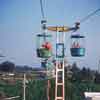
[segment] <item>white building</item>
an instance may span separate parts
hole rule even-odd
[[[100,100],[100,92],[86,92],[84,93],[86,100]]]

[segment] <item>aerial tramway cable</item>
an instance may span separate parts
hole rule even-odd
[[[76,31],[80,28],[80,24],[85,22],[86,21],[91,17],[96,14],[96,13],[100,11],[100,8],[97,9],[91,13],[86,16],[75,23],[75,28],[73,32],[72,33]]]
[[[83,18],[78,22],[75,24],[79,24],[84,22],[94,15],[98,12],[100,11],[100,8],[97,9]]]
[[[88,19],[94,15],[98,12],[100,11],[100,7],[99,9],[97,9],[82,19],[81,18],[80,23],[84,22]]]
[[[45,16],[43,5],[43,0],[40,0],[40,4],[42,17],[44,20]]]

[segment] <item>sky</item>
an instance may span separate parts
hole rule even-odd
[[[0,58],[0,62],[2,62],[8,60],[13,62],[17,65],[28,65],[33,67],[37,67],[40,66],[40,59],[36,57],[36,33],[41,32],[41,25],[40,23],[42,18],[41,15],[40,4],[39,0],[0,0],[0,53],[6,56],[4,58]],[[43,0],[43,3],[45,15],[47,20],[47,24],[48,26],[50,25],[54,26],[58,25],[63,26],[63,25],[73,27],[74,23],[78,21],[97,9],[100,8],[100,0]],[[77,58],[71,57],[70,52],[70,41],[71,43],[70,37],[71,33],[69,32],[66,33],[66,51],[67,59],[69,63],[73,63],[75,60],[79,65],[81,67],[85,66],[93,69],[97,69],[98,67],[98,63],[100,59],[100,44],[99,46],[100,40],[100,11],[97,13],[89,19],[80,25],[80,28],[79,33],[81,33],[85,35],[85,40],[84,44],[86,48],[86,53],[85,57],[79,58]]]

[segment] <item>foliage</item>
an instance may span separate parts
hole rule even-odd
[[[72,66],[72,68],[70,69],[72,76],[73,77],[68,77],[70,76],[65,73],[65,100],[84,100],[84,92],[100,92],[100,74],[97,72],[93,71],[88,68],[82,67],[84,68],[80,69],[78,68],[76,63],[75,62]],[[35,79],[28,81],[26,88],[26,100],[47,100],[47,80],[35,80],[37,79],[33,80]],[[21,81],[17,81],[14,85],[6,83],[5,81],[1,80],[0,83],[0,92],[2,92],[9,97],[11,96],[15,96],[19,95],[21,97],[18,99],[15,100],[22,100],[23,98],[23,83]],[[51,83],[50,88],[50,100],[54,100],[55,94],[55,80],[53,79],[51,79],[50,82]],[[70,70],[65,70],[68,71]],[[59,92],[60,94],[60,91]]]
[[[18,96],[22,97],[22,92],[21,94],[22,90],[22,86],[21,82],[17,81],[19,82],[15,82],[17,83],[13,85],[7,83],[3,81],[0,81],[0,93],[2,90],[3,94],[4,92],[7,97]],[[15,99],[18,100],[23,100],[21,98],[17,98],[19,99]],[[19,92],[19,90],[20,90],[20,91]]]

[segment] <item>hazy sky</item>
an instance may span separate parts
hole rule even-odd
[[[35,35],[36,32],[40,32],[40,27],[41,27],[40,23],[41,19],[40,5],[39,0],[0,0],[0,53],[3,53],[6,57],[2,59],[0,57],[0,62],[7,60],[9,60],[13,62],[18,65],[30,65],[34,67],[39,65],[39,60],[36,56],[36,51],[35,53],[36,45],[36,41]],[[97,9],[100,8],[100,0],[43,0],[45,5],[44,6],[45,11],[47,20],[48,21],[47,25],[63,25],[70,26],[74,25],[75,22]],[[88,67],[97,69],[98,63],[99,58],[100,60],[100,11],[95,15],[93,16],[85,22],[81,24],[81,28],[79,31],[86,36],[85,47],[86,45],[86,56],[82,58],[75,58],[71,57],[69,48],[70,46],[70,33],[65,33],[68,34],[66,40],[67,45],[66,46],[67,48],[66,53],[68,60],[69,63],[72,63],[74,61],[78,61],[78,64],[82,66],[86,66]]]

